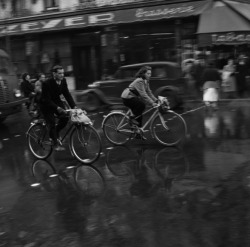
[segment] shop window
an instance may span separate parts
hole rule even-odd
[[[135,78],[135,76],[137,72],[139,69],[140,68],[133,68],[129,69],[124,69],[122,74],[122,78],[131,79]]]
[[[60,0],[45,0],[45,6],[46,10],[54,10],[58,9],[59,5],[58,1]]]

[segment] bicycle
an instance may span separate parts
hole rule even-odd
[[[82,164],[70,167],[70,168],[66,167],[66,169],[61,170],[57,170],[51,163],[46,160],[37,160],[32,164],[31,171],[33,176],[36,180],[36,183],[33,184],[33,186],[41,186],[47,190],[52,191],[56,189],[61,185],[72,185],[78,190],[88,195],[95,196],[101,195],[105,189],[105,179],[100,171],[96,167],[89,165]]]
[[[150,108],[142,113],[142,117],[148,113],[154,111],[150,117],[141,128],[132,125],[130,119],[132,112],[130,109],[126,112],[121,110],[115,110],[106,115],[103,120],[102,125],[103,132],[105,136],[112,144],[119,145],[123,145],[131,139],[135,138],[139,133],[142,137],[146,131],[150,131],[152,137],[159,143],[166,146],[173,146],[178,144],[186,136],[187,128],[185,120],[177,113],[169,109],[169,105],[166,99],[158,95],[158,99],[160,103],[156,106]],[[146,129],[149,124],[149,130]]]
[[[90,164],[94,162],[99,158],[101,151],[102,147],[101,143],[101,139],[98,133],[94,127],[92,122],[86,123],[79,123],[70,121],[69,127],[67,128],[65,133],[59,141],[62,143],[68,134],[70,134],[70,138],[69,147],[72,155],[79,161],[85,164]],[[53,150],[53,146],[52,142],[49,137],[49,132],[48,127],[44,119],[39,119],[32,121],[26,135],[28,141],[28,145],[31,152],[36,158],[40,159],[44,159],[48,158],[51,154]],[[76,111],[73,109],[68,109],[70,110],[65,110],[70,113],[70,115]]]
[[[174,147],[173,148],[165,147],[158,148],[136,147],[130,148],[132,147],[126,146],[117,146],[107,151],[105,163],[108,170],[116,177],[121,177],[127,181],[132,184],[139,180],[150,179],[148,180],[152,187],[158,187],[158,189],[166,189],[166,191],[170,192],[172,186],[177,182],[177,183],[184,178],[189,174],[189,163],[184,152]],[[142,192],[144,194],[144,188]]]

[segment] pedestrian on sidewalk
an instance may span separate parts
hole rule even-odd
[[[219,90],[221,86],[221,77],[219,71],[215,68],[213,63],[211,61],[208,66],[204,71],[201,78],[203,85],[202,90],[203,88],[203,100],[207,107],[208,106],[212,106],[213,109],[218,109],[219,91]]]
[[[222,74],[222,90],[226,98],[236,98],[237,91],[236,80],[235,71],[236,73],[236,68],[234,62],[234,60],[231,56],[228,60],[228,64],[224,66]]]

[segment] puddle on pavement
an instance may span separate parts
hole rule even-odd
[[[244,109],[227,113],[225,109],[221,109],[216,113],[204,117],[204,111],[187,118],[189,133],[186,143],[178,148],[136,144],[128,146],[122,146],[104,149],[104,155],[92,166],[80,166],[76,163],[59,157],[51,157],[50,161],[34,161],[28,168],[32,168],[33,174],[16,161],[14,170],[8,170],[16,178],[20,178],[20,174],[26,173],[22,192],[13,206],[7,214],[0,213],[0,243],[4,246],[24,246],[29,244],[33,246],[80,246],[84,243],[87,247],[104,246],[172,246],[250,246],[248,230],[250,180],[249,131],[244,122],[249,126],[249,113]]]

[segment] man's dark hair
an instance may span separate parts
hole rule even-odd
[[[52,72],[56,72],[54,73],[59,72],[57,71],[63,69],[64,68],[60,65],[56,65],[52,68]]]
[[[145,74],[148,70],[152,70],[153,69],[149,66],[144,66],[141,68],[140,69],[136,74],[135,77],[138,78],[146,79],[145,78]]]

